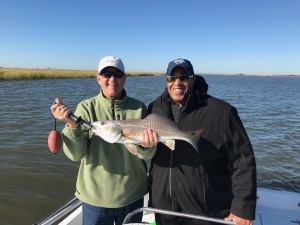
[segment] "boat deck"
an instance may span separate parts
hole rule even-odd
[[[253,225],[300,225],[300,194],[291,192],[270,190],[268,189],[263,189],[259,188],[257,191],[257,201],[256,218]],[[58,225],[80,225],[82,218],[81,201],[75,198],[68,203],[59,208],[37,223],[35,225],[50,225],[62,218],[65,218]],[[221,224],[236,224],[233,222],[229,222],[214,218],[203,217],[195,215],[179,213],[163,210],[148,208],[146,207],[135,211],[127,217],[131,217],[133,213],[138,213],[143,212],[143,222],[147,222],[150,224],[155,224],[154,213],[160,213],[172,215],[177,214],[176,216],[198,219],[200,220],[217,222]],[[145,206],[147,206],[148,196],[145,196]],[[124,224],[129,224],[125,218]]]

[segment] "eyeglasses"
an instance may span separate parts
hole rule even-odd
[[[175,82],[176,79],[179,79],[180,81],[185,82],[189,81],[189,79],[193,77],[193,75],[189,76],[188,74],[181,74],[183,75],[179,75],[173,76],[167,75],[166,78],[167,82]]]
[[[116,78],[121,78],[125,75],[124,72],[118,71],[114,72],[106,72],[99,74],[102,76],[106,78],[111,78],[113,76]]]

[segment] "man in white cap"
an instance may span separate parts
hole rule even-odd
[[[75,195],[83,202],[82,213],[83,211],[83,225],[93,225],[97,224],[106,225],[121,225],[127,214],[138,208],[143,207],[143,197],[148,191],[147,171],[144,159],[149,159],[155,154],[158,141],[157,135],[150,130],[146,130],[141,134],[142,140],[139,146],[137,146],[137,154],[134,155],[126,149],[125,145],[116,143],[109,143],[91,132],[86,132],[73,120],[67,117],[72,111],[58,99],[55,99],[56,104],[50,107],[54,116],[55,117],[67,123],[63,131],[63,149],[67,157],[74,161],[81,161],[78,175]],[[100,60],[96,77],[98,82],[101,87],[101,92],[96,96],[79,103],[75,112],[75,115],[89,122],[108,120],[141,119],[147,117],[147,108],[142,102],[128,96],[124,90],[124,86],[126,78],[125,69],[122,60],[114,56],[107,56]],[[133,218],[132,222],[141,222],[141,215],[137,218]]]

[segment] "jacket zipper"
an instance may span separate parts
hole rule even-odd
[[[172,166],[173,152],[171,152],[170,164],[169,173],[169,193],[171,202],[171,206],[173,212],[174,210],[175,212],[174,205],[172,194]]]
[[[172,194],[172,170],[173,156],[173,152],[171,151],[170,163],[169,174],[169,196],[170,194],[171,205],[172,211],[175,211],[174,202],[174,200]],[[174,117],[173,115],[174,119],[174,121],[178,126],[181,119],[182,112],[181,109],[177,111],[177,115]]]
[[[113,120],[115,120],[115,99],[112,99],[111,105],[112,115]]]

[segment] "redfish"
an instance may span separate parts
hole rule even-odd
[[[131,153],[136,154],[137,150],[136,146],[141,142],[142,132],[147,129],[150,129],[158,134],[159,140],[161,142],[167,146],[173,151],[175,147],[175,140],[183,140],[189,143],[198,151],[197,144],[203,130],[203,128],[193,132],[187,132],[181,131],[176,123],[162,116],[155,114],[150,114],[144,119],[135,119],[117,120],[113,120],[99,121],[92,123],[93,126],[92,131],[106,141],[110,143],[119,143],[124,144]]]

